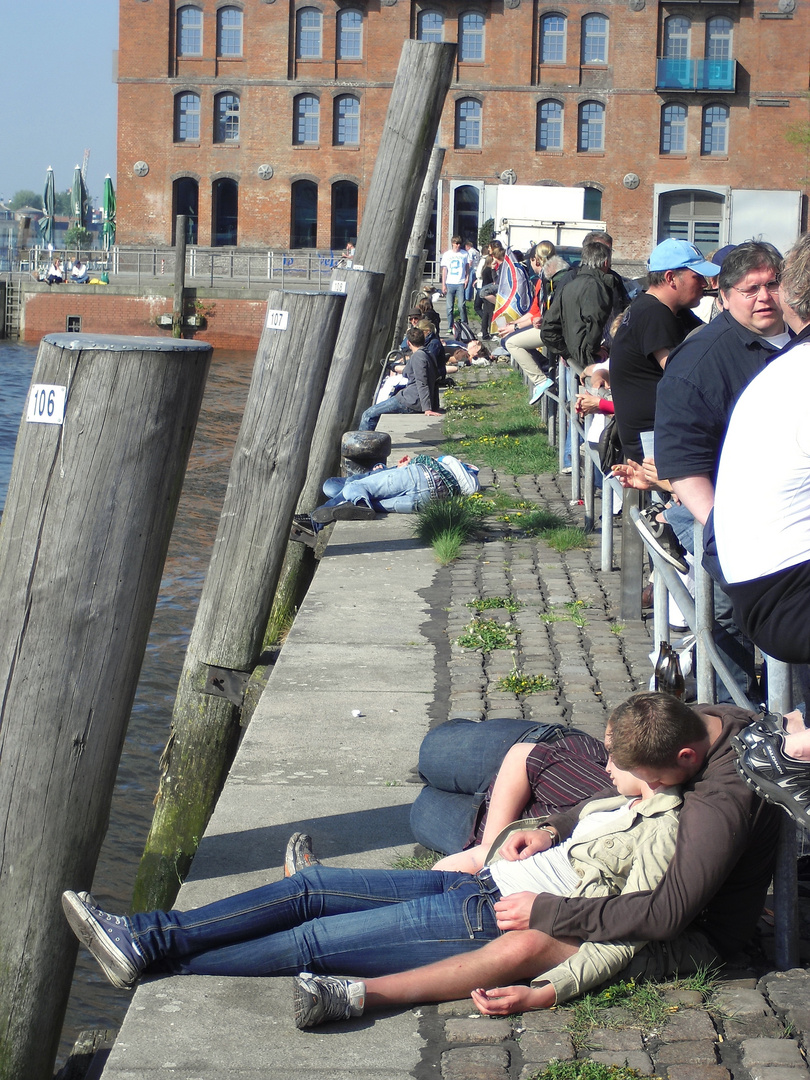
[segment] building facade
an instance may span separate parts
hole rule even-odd
[[[494,207],[493,191],[501,182],[537,186],[537,221],[544,219],[549,186],[584,187],[584,217],[607,222],[620,257],[640,260],[667,234],[689,238],[705,250],[761,233],[783,244],[804,227],[808,152],[787,135],[810,122],[808,93],[809,17],[804,0],[583,0],[559,4],[537,0],[120,0],[118,195],[118,244],[161,245],[173,242],[176,215],[187,214],[192,242],[205,246],[340,249],[357,234],[403,39],[458,42],[457,60],[438,135],[447,151],[437,197],[436,233],[442,249],[454,231],[473,238]]]

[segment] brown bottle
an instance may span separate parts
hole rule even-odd
[[[662,691],[665,689],[664,680],[665,672],[667,667],[670,650],[669,642],[661,641],[659,647],[659,652],[656,661],[654,671],[654,687],[656,691]]]
[[[670,648],[665,669],[662,674],[660,689],[671,694],[679,699],[683,699],[685,691],[685,681],[682,673],[678,654]]]

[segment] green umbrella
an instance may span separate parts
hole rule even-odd
[[[102,216],[103,247],[106,251],[114,244],[116,231],[116,198],[111,177],[107,173],[104,182],[102,201]]]
[[[75,221],[77,225],[83,228],[85,228],[87,204],[87,196],[83,178],[80,166],[76,164],[71,192],[71,216]]]
[[[38,223],[39,230],[44,244],[52,248],[54,236],[54,175],[52,169],[49,165],[46,175],[46,183],[43,198],[44,216]]]

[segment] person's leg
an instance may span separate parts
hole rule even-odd
[[[539,350],[542,343],[539,330],[532,327],[510,335],[504,343],[508,351],[521,371],[526,375],[532,386],[536,386],[543,382],[547,377],[540,364],[540,354]]]
[[[478,987],[490,988],[529,980],[569,958],[578,950],[578,943],[559,941],[540,931],[528,930],[504,934],[480,948],[421,967],[390,975],[366,980],[366,1008],[383,1008],[396,1005],[455,1000],[465,997]]]
[[[402,405],[398,395],[394,395],[384,401],[369,407],[362,415],[360,422],[357,429],[363,431],[376,429],[380,416],[389,413],[399,413],[407,411]]]
[[[401,467],[372,473],[360,480],[347,483],[343,490],[343,498],[348,501],[357,502],[366,502],[378,511],[393,513],[410,513],[430,499],[431,489],[424,470],[418,464],[411,464]]]
[[[190,912],[151,913],[130,918],[138,943],[157,970],[183,974],[212,974],[250,976],[297,974],[301,969],[319,973],[351,973],[362,977],[384,975],[416,964],[426,964],[477,948],[498,935],[490,893],[492,889],[471,875],[435,873],[431,871],[348,871],[335,868],[314,867],[267,887]]]

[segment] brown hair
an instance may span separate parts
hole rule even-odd
[[[639,766],[654,769],[675,767],[680,749],[707,739],[707,729],[704,721],[695,711],[673,696],[665,693],[644,691],[633,695],[611,713],[608,724],[611,729],[610,754],[620,769],[631,770]]]
[[[782,292],[784,301],[803,321],[810,321],[810,234],[804,234],[786,256],[781,277]]]

